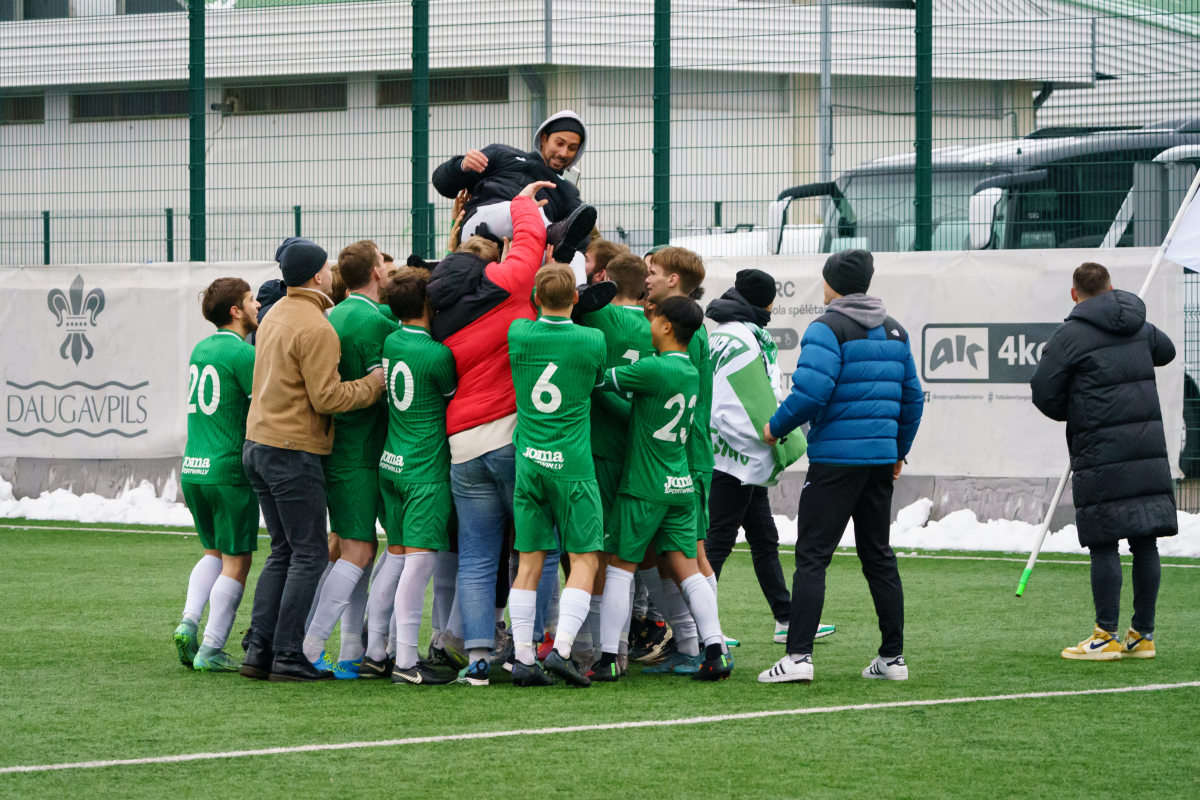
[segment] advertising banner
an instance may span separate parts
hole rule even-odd
[[[875,273],[869,294],[883,299],[889,315],[905,327],[925,393],[924,416],[904,472],[915,475],[1046,478],[1057,477],[1067,462],[1064,425],[1045,418],[1032,404],[1029,383],[1048,339],[1074,306],[1070,297],[1072,271],[1082,263],[1095,260],[1110,269],[1114,287],[1136,293],[1141,288],[1155,251],[1149,247],[1105,250],[1034,250],[875,254]],[[759,268],[775,276],[778,290],[770,331],[778,345],[781,371],[789,389],[805,328],[824,312],[821,270],[827,255],[709,259],[704,300],[712,300],[731,286],[738,269]],[[1177,356],[1170,366],[1156,371],[1172,467],[1178,476],[1178,454],[1183,442],[1183,308],[1182,269],[1165,261],[1147,295],[1148,320],[1166,333],[1176,345]],[[793,468],[807,469],[806,459]]]
[[[265,280],[280,277],[276,263],[90,265],[0,269],[0,341],[4,342],[0,363],[3,385],[5,422],[0,440],[0,455],[71,459],[126,459],[180,456],[185,444],[189,381],[188,362],[193,345],[215,330],[202,316],[199,295],[217,277],[237,276],[246,280],[254,293]]]

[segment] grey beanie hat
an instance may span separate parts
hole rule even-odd
[[[868,291],[874,271],[872,254],[866,250],[854,249],[833,254],[826,261],[822,274],[825,281],[834,291],[841,295],[864,293]]]
[[[281,255],[280,265],[284,280],[287,286],[292,287],[299,286],[309,281],[323,268],[328,259],[326,251],[319,246],[310,242],[295,242],[286,248]]]

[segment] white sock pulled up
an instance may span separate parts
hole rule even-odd
[[[601,606],[601,652],[615,654],[619,652],[620,631],[630,615],[630,588],[634,578],[634,574],[611,565],[606,568],[606,581]]]
[[[327,576],[303,645],[304,654],[311,663],[319,659],[332,632],[334,626],[345,609],[359,581],[364,573],[363,569],[344,559],[339,559]]]
[[[197,625],[209,600],[212,589],[222,571],[222,558],[206,554],[195,564],[190,574],[183,618]]]
[[[397,587],[405,564],[405,555],[389,554],[375,575],[370,587],[367,606],[368,620],[368,643],[365,656],[375,661],[383,661],[386,657],[387,640],[392,619]]]
[[[683,581],[682,586],[683,593],[691,610],[697,628],[705,646],[720,644],[723,649],[725,640],[720,626],[717,599],[703,575],[698,573]]]
[[[668,613],[668,617],[679,651],[685,655],[694,657],[699,654],[699,646],[697,634],[697,626],[679,589],[673,580],[667,579],[663,581]],[[703,575],[699,578],[703,583]]]
[[[436,566],[436,552],[406,553],[404,568],[396,588],[394,615],[396,622],[396,668],[407,669],[416,665],[418,657],[417,646],[426,593]]]
[[[204,632],[203,645],[220,650],[225,646],[244,592],[244,586],[232,577],[220,575],[215,582],[210,593],[210,615]]]
[[[584,590],[567,587],[561,591],[560,600],[558,627],[554,641],[555,650],[565,659],[570,657],[574,643],[579,632],[589,615],[593,601],[601,601],[599,597],[595,598]]]
[[[529,667],[535,662],[536,653],[532,639],[536,613],[537,591],[515,589],[510,589],[508,609],[512,624],[512,632],[516,659]]]

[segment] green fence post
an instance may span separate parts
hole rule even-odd
[[[653,245],[669,244],[670,232],[670,202],[671,92],[671,0],[654,0],[654,25],[653,166]]]
[[[713,208],[713,214],[714,218],[713,227],[720,228],[723,226],[722,201],[714,201]]]
[[[412,181],[411,204],[413,239],[413,251],[428,258],[433,253],[428,195],[429,171],[429,113],[430,91],[429,60],[429,0],[412,0],[413,13],[412,44],[412,139],[411,143]]]
[[[293,206],[294,224],[294,237],[301,237],[301,205]]]
[[[43,225],[43,262],[45,266],[51,264],[50,245],[50,211],[42,211]]]
[[[166,220],[166,234],[167,262],[174,262],[174,229],[173,208],[165,208]]]
[[[916,69],[915,84],[915,183],[914,190],[915,232],[914,251],[928,251],[932,249],[932,164],[933,108],[932,0],[916,0],[915,20]]]
[[[189,198],[190,252],[189,261],[206,261],[206,180],[205,157],[205,0],[188,0],[189,40],[189,136],[190,140],[189,157],[190,187]]]

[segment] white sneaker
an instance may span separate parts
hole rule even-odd
[[[776,622],[774,637],[773,642],[786,645],[789,627],[788,623]],[[820,623],[814,639],[819,639],[832,634],[836,631],[836,626],[830,624]]]
[[[793,655],[786,655],[782,658],[771,668],[760,673],[757,681],[765,683],[802,682],[812,682],[814,673],[811,655],[806,654],[799,657],[798,662]]]
[[[900,681],[908,679],[908,670],[903,655],[887,658],[877,656],[862,672],[862,677],[872,679],[896,680]]]

